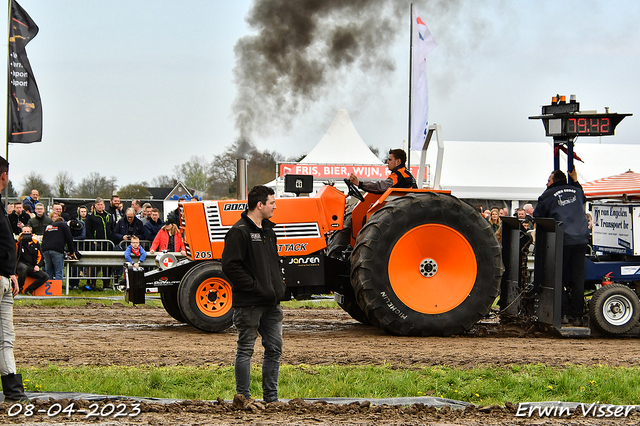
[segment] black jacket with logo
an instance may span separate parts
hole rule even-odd
[[[547,218],[552,218],[558,223],[564,234],[564,239],[563,244],[568,245],[587,244],[589,240],[589,233],[588,224],[584,209],[584,205],[586,201],[581,185],[576,182],[569,184],[565,182],[555,182],[548,187],[538,199],[538,203],[533,213],[534,218],[540,217]]]
[[[16,243],[17,249],[18,262],[28,265],[32,270],[35,265],[42,269],[45,263],[42,255],[42,251],[40,245],[37,241],[33,239],[27,240],[24,239]]]
[[[264,218],[261,229],[248,217],[246,210],[240,219],[227,233],[225,237],[225,245],[222,256],[222,269],[232,285],[233,293],[233,307],[241,307],[275,305],[285,297],[286,289],[280,270],[280,260],[278,255],[276,234],[272,228],[276,225]]]

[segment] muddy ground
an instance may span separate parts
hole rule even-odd
[[[535,363],[558,366],[568,363],[591,365],[602,364],[616,366],[635,365],[640,357],[640,346],[637,338],[606,338],[564,339],[516,326],[500,326],[491,321],[480,324],[468,335],[445,338],[418,338],[389,336],[375,328],[358,324],[341,309],[285,309],[284,329],[285,347],[282,362],[288,364],[326,365],[331,364],[353,365],[388,364],[402,368],[442,365],[464,368]],[[14,352],[19,366],[42,366],[52,363],[65,366],[86,365],[201,365],[212,364],[233,365],[236,335],[233,329],[217,334],[210,334],[176,322],[163,309],[145,306],[131,307],[118,304],[108,307],[93,302],[88,306],[74,308],[29,306],[16,306],[14,314],[17,338]],[[340,406],[292,401],[288,403],[243,406],[213,402],[187,402],[169,405],[143,404],[143,412],[136,417],[90,421],[89,424],[242,424],[251,421],[257,424],[466,424],[607,424],[638,424],[640,413],[623,419],[563,418],[539,418],[525,419],[515,416],[516,407],[481,407],[444,411],[418,405],[407,407],[370,406],[362,404]],[[0,411],[0,423],[34,421],[57,422],[63,418],[6,416],[6,408]],[[256,345],[255,361],[259,362],[261,345]],[[75,425],[85,421],[73,418]]]

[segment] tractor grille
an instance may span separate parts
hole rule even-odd
[[[319,238],[321,235],[318,224],[313,223],[299,223],[277,224],[274,229],[278,239],[295,238]],[[224,237],[231,226],[223,226],[221,222],[218,205],[215,201],[210,203],[205,203],[205,209],[208,226],[210,241],[224,241]]]
[[[218,203],[214,202],[205,203],[205,212],[208,225],[209,235],[211,242],[218,241],[224,241],[224,238],[227,232],[232,226],[222,226],[219,212]]]
[[[295,238],[319,238],[321,234],[317,223],[292,223],[290,224],[277,224],[274,229],[275,232],[278,239]]]

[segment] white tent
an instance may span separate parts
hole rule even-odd
[[[373,164],[378,165],[383,164],[368,147],[358,133],[350,118],[346,109],[340,109],[336,115],[331,125],[317,144],[300,162],[306,164]]]
[[[298,164],[322,164],[341,165],[346,164],[369,165],[380,165],[384,164],[368,147],[355,128],[346,109],[340,109],[326,132],[313,149],[301,160]],[[273,181],[265,185],[276,189],[276,196],[282,196],[284,192],[284,178],[280,176]],[[336,188],[346,192],[346,185],[339,179],[335,179]],[[325,182],[321,180],[315,180],[314,185],[314,190],[321,188]]]

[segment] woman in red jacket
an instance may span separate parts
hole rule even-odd
[[[180,233],[176,224],[172,223],[167,223],[159,231],[154,239],[151,247],[149,253],[154,254],[156,250],[174,252],[180,252],[184,257],[186,254],[186,249]]]

